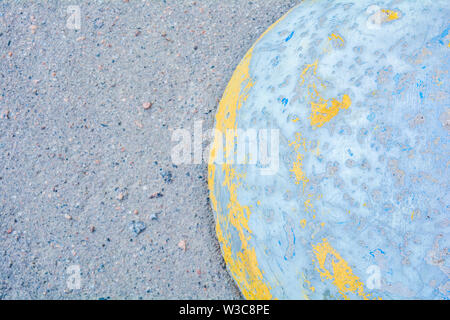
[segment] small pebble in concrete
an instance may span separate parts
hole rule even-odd
[[[184,240],[180,240],[178,244],[178,247],[184,251],[186,251],[186,241]]]
[[[150,102],[144,102],[142,106],[144,110],[147,110],[151,108],[152,107],[152,103]]]
[[[158,215],[161,213],[157,212],[159,213],[154,213],[150,215],[151,220],[155,220],[154,221],[158,220]]]
[[[163,194],[160,192],[156,192],[152,194],[151,194],[149,198],[152,199],[159,198],[163,197]]]
[[[144,222],[140,221],[131,221],[129,225],[130,232],[131,230],[136,236],[143,232],[146,228],[146,226]]]

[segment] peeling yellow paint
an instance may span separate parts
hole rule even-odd
[[[314,293],[315,291],[315,287],[311,285],[311,281],[308,280],[302,272],[302,275],[304,283],[306,283],[308,288],[309,288],[310,291]]]
[[[222,246],[223,254],[225,260],[232,275],[239,285],[244,296],[248,299],[271,299],[272,297],[268,286],[264,283],[261,271],[259,269],[254,248],[250,248],[248,244],[250,237],[251,231],[248,225],[251,212],[248,206],[241,205],[237,199],[237,189],[239,185],[239,181],[242,177],[236,171],[231,164],[222,164],[222,170],[224,173],[224,178],[223,185],[228,188],[230,196],[229,202],[227,206],[228,211],[226,224],[224,223],[227,229],[231,225],[237,232],[241,241],[241,249],[234,256],[229,245],[229,238],[224,237],[220,222],[221,218],[220,214],[217,215],[217,219],[216,230],[218,239]],[[220,132],[224,132],[228,129],[234,129],[236,126],[236,110],[240,108],[247,98],[249,91],[253,84],[248,72],[248,68],[251,57],[251,50],[245,57],[236,70],[226,90],[219,107],[216,127]],[[226,158],[232,152],[233,148],[227,146],[225,153]],[[214,163],[210,161],[209,171],[215,171]],[[212,156],[217,148],[218,140],[215,139]],[[214,185],[210,186],[211,194],[214,194],[214,189]],[[215,183],[211,176],[210,182]],[[218,207],[213,204],[213,207]]]
[[[381,11],[386,14],[385,22],[386,21],[388,22],[393,21],[399,19],[399,13],[395,11],[386,9],[382,9]]]
[[[230,196],[226,214],[219,212],[219,204],[215,194],[216,181],[215,171],[217,170],[215,162],[222,138],[215,135],[210,154],[208,165],[208,187],[210,191],[210,198],[213,210],[217,213],[216,228],[217,237],[221,245],[224,258],[229,270],[246,299],[271,299],[270,287],[264,282],[262,273],[258,266],[255,249],[250,247],[249,242],[251,235],[251,231],[249,227],[249,219],[251,214],[250,207],[240,204],[237,198],[237,190],[243,177],[237,173],[230,163],[223,164],[221,168],[224,175],[223,186],[227,188]],[[249,50],[237,67],[226,89],[220,102],[216,116],[216,129],[221,133],[226,133],[230,130],[235,130],[231,133],[235,137],[237,133],[236,114],[248,97],[254,82],[249,73],[250,62],[254,48],[259,39]],[[231,250],[230,239],[228,228],[234,228],[237,232],[241,241],[241,249],[235,253]],[[230,139],[224,148],[226,160],[234,153],[234,139]],[[260,39],[288,14],[289,12],[270,27],[261,35]]]
[[[318,60],[317,60],[311,64],[306,65],[306,66],[300,75],[301,80],[300,85],[300,86],[304,85],[306,81],[305,76],[309,73],[307,72],[312,72],[312,75],[316,75],[317,74]]]
[[[293,163],[292,165],[292,169],[290,171],[294,173],[295,177],[295,183],[298,184],[302,183],[303,185],[303,191],[305,187],[309,180],[306,176],[303,170],[303,159],[304,155],[300,152],[300,147],[303,147],[304,151],[306,151],[306,140],[302,137],[300,133],[296,133],[296,140],[292,142],[289,143],[289,146],[293,147],[297,154],[296,159]]]
[[[329,38],[330,41],[334,41],[338,47],[343,47],[345,43],[344,39],[338,34],[334,33],[330,35]]]
[[[302,228],[305,228],[307,222],[306,219],[302,219],[301,221],[300,219],[300,224]]]
[[[305,211],[309,212],[308,211],[313,208],[313,206],[311,202],[311,199],[308,199],[304,201]]]
[[[258,266],[255,250],[254,248],[247,248],[236,253],[234,258],[231,248],[229,236],[225,238],[218,218],[216,225],[216,231],[218,239],[222,246],[224,259],[226,262],[230,271],[234,278],[238,283],[243,294],[246,299],[271,299],[270,287],[265,284],[262,280],[262,273]]]
[[[322,280],[331,280],[338,290],[341,295],[346,299],[349,299],[348,294],[352,293],[356,294],[366,300],[368,300],[371,295],[364,293],[364,284],[353,272],[351,268],[348,264],[333,247],[329,244],[328,240],[324,238],[321,243],[312,246],[318,267],[315,269],[320,273]],[[331,266],[325,265],[329,254],[331,260],[328,260],[331,262]]]
[[[227,207],[227,221],[223,222],[226,229],[222,231],[221,222],[221,213],[217,214],[216,232],[218,239],[221,244],[224,258],[232,275],[238,284],[244,296],[248,299],[271,299],[270,289],[264,281],[258,265],[254,248],[250,248],[248,242],[250,238],[251,231],[248,225],[251,212],[249,207],[241,205],[237,199],[237,189],[239,185],[239,180],[242,178],[228,162],[221,165],[224,173],[223,185],[229,190],[230,198]],[[226,132],[230,129],[236,129],[236,114],[248,97],[253,82],[249,74],[249,66],[253,49],[251,48],[236,69],[227,87],[220,103],[216,117],[216,129],[220,132]],[[218,206],[214,191],[216,165],[214,163],[221,138],[215,137],[210,156],[209,166],[208,164],[210,197],[213,209],[217,212]],[[237,232],[241,241],[241,248],[236,254],[232,253],[228,237],[226,236],[228,227],[233,227]],[[234,145],[227,144],[224,151],[227,159],[234,151]],[[236,130],[232,133],[236,135]]]
[[[311,64],[306,65],[300,75],[300,86],[305,86],[306,84],[310,100],[311,109],[310,122],[312,127],[315,128],[321,127],[332,119],[338,114],[340,110],[347,109],[351,106],[352,102],[350,97],[346,94],[343,95],[341,102],[336,98],[326,99],[321,96],[321,93],[317,87],[319,85],[321,88],[325,88],[324,84],[317,75],[318,61],[317,60]],[[318,85],[314,82],[315,78]]]
[[[319,92],[315,88],[311,93],[311,110],[312,112],[310,117],[311,119],[311,127],[321,127],[328,122],[337,115],[340,110],[347,109],[349,108],[352,102],[349,96],[345,94],[343,96],[342,101],[332,98],[331,100],[326,100],[320,97]],[[329,106],[330,101],[331,101],[331,106]]]

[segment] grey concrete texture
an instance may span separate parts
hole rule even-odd
[[[171,130],[178,128],[192,129],[195,121],[202,120],[204,129],[212,128],[218,102],[237,64],[258,37],[274,22],[298,2],[275,0],[241,1],[123,1],[10,1],[0,2],[0,299],[242,299],[226,269],[215,234],[214,220],[208,197],[206,164],[174,165],[171,159]],[[67,27],[67,5],[80,6],[81,30],[75,30]],[[68,268],[79,265],[81,285],[78,289],[70,286]]]

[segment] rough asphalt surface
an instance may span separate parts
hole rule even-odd
[[[299,1],[275,0],[235,1],[125,1],[11,1],[0,1],[0,299],[240,299],[241,295],[226,270],[215,235],[213,215],[208,200],[206,163],[174,166],[171,159],[171,129],[185,128],[193,132],[194,121],[203,120],[204,130],[212,127],[217,104],[237,64],[261,33]],[[81,30],[67,28],[67,5],[79,5],[81,13]],[[72,281],[77,269],[81,271],[78,283]]]

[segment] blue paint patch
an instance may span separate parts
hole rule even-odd
[[[284,107],[286,107],[288,103],[288,99],[287,98],[283,98],[281,101],[281,103],[282,103]]]
[[[367,120],[372,121],[374,120],[376,115],[375,114],[373,111],[372,113],[371,113],[367,116]]]
[[[446,39],[450,32],[450,26],[448,26],[441,34],[433,38],[432,37],[432,42],[437,42],[442,45],[446,45],[444,41]]]
[[[277,56],[271,60],[272,66],[274,67],[278,66],[278,65],[280,61],[280,60],[279,56]]]
[[[408,152],[412,150],[412,146],[411,148],[408,144],[407,146],[404,146],[400,149],[403,151]]]
[[[422,80],[418,80],[416,84],[417,88],[425,87],[424,86],[424,82]]]
[[[392,95],[399,94],[405,90],[405,87],[404,86],[400,88],[399,89],[401,75],[397,73],[394,77],[395,78],[393,78],[395,82],[398,89],[397,90],[397,91],[392,93]]]
[[[385,253],[382,249],[378,248],[370,252],[370,255],[373,257],[375,257],[374,253],[378,251],[379,252],[382,254],[386,254]]]
[[[353,157],[354,154],[352,153],[351,149],[348,149],[347,151],[350,156]]]
[[[290,35],[285,39],[285,42],[288,42],[293,36],[295,31],[292,31]]]

